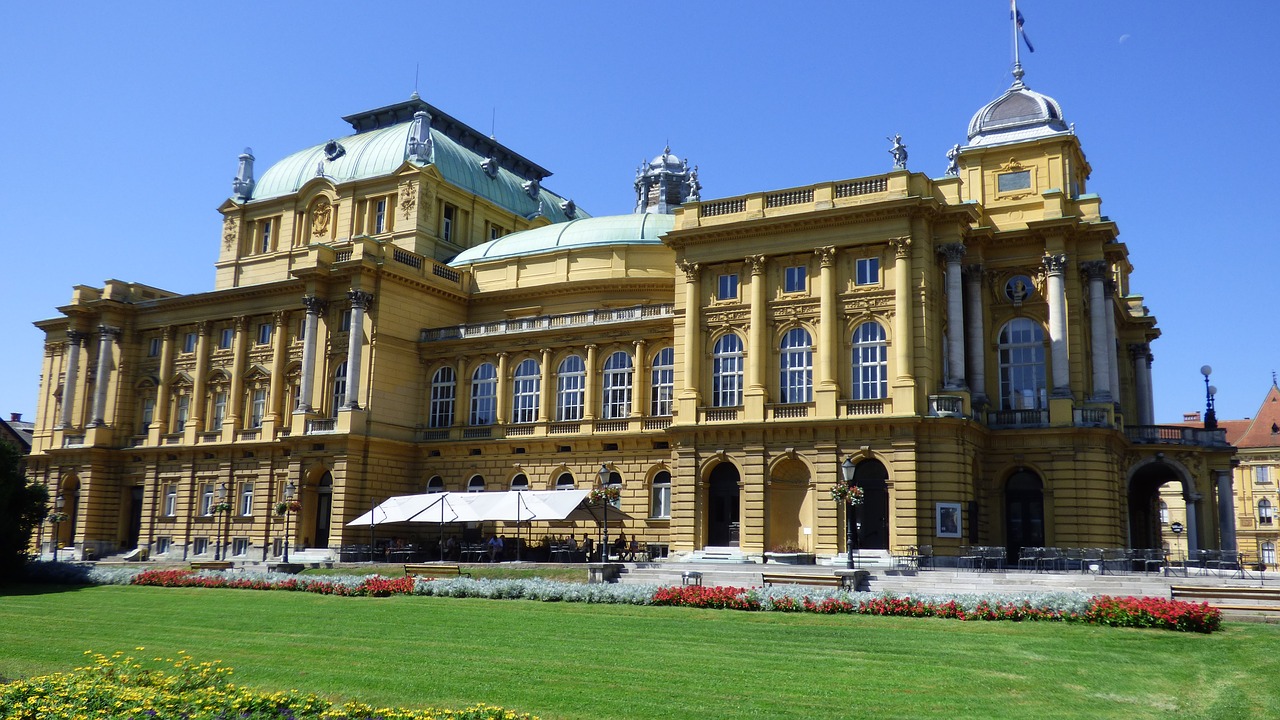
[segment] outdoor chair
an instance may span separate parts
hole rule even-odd
[[[1062,558],[1062,553],[1060,549],[1053,547],[1045,547],[1042,551],[1036,565],[1037,572],[1052,572],[1057,570],[1060,566]]]
[[[1024,547],[1020,549],[1018,561],[1018,570],[1023,570],[1032,571],[1036,569],[1039,563],[1043,549],[1038,547]]]
[[[1083,550],[1083,556],[1081,568],[1082,572],[1105,572],[1105,567],[1103,561],[1103,554],[1101,549],[1093,548],[1089,548]]]
[[[1064,570],[1068,571],[1077,570],[1082,570],[1084,559],[1084,551],[1080,548],[1067,548],[1061,560],[1061,564]]]
[[[967,568],[971,570],[981,570],[981,559],[980,548],[976,546],[962,545],[960,549],[960,553],[957,563],[957,567],[961,569]]]
[[[1124,549],[1113,548],[1103,549],[1103,561],[1104,571],[1114,574],[1126,574],[1131,571],[1132,565],[1130,555],[1128,551]]]
[[[1157,572],[1162,570],[1165,564],[1165,553],[1163,549],[1155,548],[1149,548],[1144,551],[1143,556],[1143,566],[1144,572],[1151,573],[1153,566]]]
[[[933,556],[933,549],[932,545],[920,545],[917,550],[917,568],[920,569],[932,568]]]
[[[982,552],[982,564],[984,570],[1004,570],[1007,557],[1007,552],[1006,548],[999,546],[986,546]]]

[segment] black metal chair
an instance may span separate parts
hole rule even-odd
[[[1039,564],[1044,548],[1036,547],[1021,547],[1018,560],[1018,570],[1035,571]]]
[[[933,564],[933,549],[932,545],[922,545],[917,548],[916,564],[918,569],[932,568]]]
[[[1062,558],[1062,552],[1059,548],[1053,547],[1044,547],[1036,564],[1036,572],[1052,572],[1058,570],[1061,564]]]
[[[1105,566],[1103,560],[1103,550],[1096,548],[1088,548],[1083,550],[1083,556],[1081,568],[1081,572],[1094,572],[1101,573],[1105,572]]]

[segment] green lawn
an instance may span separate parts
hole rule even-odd
[[[198,660],[220,659],[236,669],[235,682],[267,690],[293,688],[382,705],[459,707],[482,701],[552,719],[803,718],[1235,718],[1280,716],[1280,695],[1273,680],[1280,671],[1280,626],[1228,623],[1221,633],[1201,635],[1043,623],[1017,624],[576,604],[413,597],[341,598],[299,593],[129,587],[27,587],[0,593],[0,676],[15,678],[72,668],[85,651],[147,650],[139,656],[171,656],[183,649]]]

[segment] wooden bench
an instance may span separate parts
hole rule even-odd
[[[764,586],[781,585],[787,584],[832,587],[837,587],[845,589],[852,589],[851,584],[854,576],[816,575],[788,574],[784,573],[762,573],[762,582]]]
[[[1220,587],[1170,586],[1170,594],[1171,600],[1201,601],[1221,610],[1229,610],[1249,612],[1280,612],[1280,588]],[[1221,600],[1253,600],[1256,604],[1224,602]]]
[[[192,561],[190,564],[192,570],[198,571],[201,570],[228,570],[233,569],[234,565],[233,561]]]
[[[463,570],[457,565],[427,564],[405,564],[404,568],[406,576],[412,576],[430,578],[455,577],[463,576],[470,577],[470,573]]]

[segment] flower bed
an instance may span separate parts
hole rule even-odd
[[[1208,633],[1220,628],[1221,612],[1205,604],[1150,598],[1089,597],[1079,593],[1043,593],[1020,595],[967,595],[900,597],[892,594],[795,587],[745,588],[714,586],[665,586],[568,583],[542,580],[504,580],[389,578],[374,575],[362,578],[301,579],[290,575],[241,576],[184,570],[147,570],[132,576],[132,584],[171,587],[201,587],[301,591],[343,596],[423,595],[552,601],[638,604],[736,610],[947,618],[960,620],[1059,621]]]
[[[244,720],[288,719],[297,720],[369,720],[376,717],[388,720],[537,720],[533,715],[519,714],[493,706],[479,705],[460,710],[376,708],[362,703],[334,704],[318,695],[294,691],[265,693],[238,687],[230,682],[231,668],[223,667],[220,662],[198,662],[180,652],[177,658],[140,659],[117,652],[110,656],[89,653],[93,662],[68,673],[59,673],[0,685],[0,707],[8,720],[71,720],[75,718],[146,719],[182,718],[192,720],[236,718]]]

